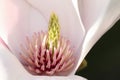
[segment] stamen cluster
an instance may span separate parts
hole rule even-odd
[[[22,63],[29,72],[33,74],[40,75],[44,74],[49,75],[55,75],[53,74],[57,73],[70,70],[73,67],[74,63],[73,51],[71,47],[70,46],[70,41],[69,41],[62,37],[59,38],[57,45],[57,47],[52,47],[53,44],[48,45],[50,46],[48,49],[47,40],[48,34],[43,32],[37,32],[39,33],[34,33],[34,34],[31,39],[28,37],[26,37],[26,45],[21,45],[21,51],[20,55],[22,59]],[[54,49],[54,52],[51,50]]]

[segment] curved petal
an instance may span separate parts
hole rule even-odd
[[[15,56],[13,56],[7,48],[5,48],[0,42],[0,80],[14,80],[19,79],[24,80],[28,79],[26,80],[30,80],[30,76],[32,76],[27,72],[26,71],[20,63]]]
[[[100,18],[102,14],[104,14],[106,9],[108,8],[108,3],[109,5],[110,0],[100,1],[102,0],[88,0],[90,1],[86,0],[78,0],[78,5],[80,13],[83,23],[84,26],[87,31],[99,18]]]
[[[79,20],[78,16],[73,6],[72,0],[56,0],[52,1],[46,0],[0,0],[0,14],[1,12],[0,16],[1,20],[0,21],[1,22],[0,25],[1,25],[0,30],[0,35],[12,51],[12,52],[16,54],[17,53],[20,51],[19,47],[22,42],[24,45],[25,40],[25,36],[30,36],[33,32],[37,32],[42,30],[45,31],[47,30],[47,26],[51,12],[55,12],[58,15],[61,27],[61,32],[62,36],[66,37],[71,42],[72,46],[74,46],[75,51],[77,51],[82,42],[84,35],[84,30],[82,26],[82,24]],[[80,52],[76,52],[75,55],[77,57],[76,60],[76,66],[78,61],[78,60],[80,56]]]
[[[100,0],[79,0],[79,11],[80,11],[83,23],[86,29],[86,34],[85,39],[83,43],[81,54],[82,58],[80,58],[79,63],[81,63],[83,59],[92,47],[104,33],[110,29],[115,23],[119,18],[120,20],[120,0],[104,0],[106,1]]]

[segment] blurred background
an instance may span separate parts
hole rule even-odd
[[[89,80],[120,80],[120,19],[110,30],[103,35],[90,51],[86,57],[87,62],[87,64],[88,62],[87,67],[82,70],[77,72],[76,74],[84,77],[88,79]]]

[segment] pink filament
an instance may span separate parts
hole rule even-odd
[[[29,72],[33,74],[39,75],[44,74],[48,75],[52,75],[56,73],[63,72],[61,71],[66,71],[72,68],[74,64],[73,50],[70,48],[70,44],[69,41],[62,37],[60,37],[60,40],[58,42],[57,48],[54,47],[54,53],[52,53],[52,49],[51,46],[48,50],[46,42],[47,38],[47,34],[43,32],[37,32],[39,33],[34,33],[34,36],[33,34],[31,41],[27,36],[26,39],[26,46],[21,45],[21,48],[22,52],[20,54],[21,59],[22,63]],[[52,46],[52,44],[49,45]]]

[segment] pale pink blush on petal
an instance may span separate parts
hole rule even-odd
[[[42,30],[46,30],[47,29],[47,26],[46,26],[47,23],[43,17],[38,11],[34,10],[33,8],[31,8],[31,6],[27,4],[24,0],[7,0],[4,2],[4,5],[11,5],[14,6],[14,7],[9,7],[9,6],[6,6],[6,9],[5,10],[8,11],[7,13],[5,12],[4,13],[6,13],[7,16],[7,18],[1,19],[1,21],[4,21],[4,23],[3,24],[6,25],[6,28],[8,28],[9,29],[9,34],[7,33],[7,34],[5,34],[3,33],[3,34],[1,34],[3,39],[6,39],[5,41],[7,45],[9,46],[10,49],[11,49],[11,51],[16,55],[18,55],[15,53],[20,50],[19,49],[18,46],[20,45],[20,43],[24,43],[24,38],[25,38],[25,36],[28,36],[34,33],[33,32],[37,32]],[[8,14],[9,13],[9,10],[12,10],[13,9],[13,12],[11,12],[12,16]],[[7,24],[6,20],[8,20],[8,22],[10,22],[11,25]],[[14,7],[15,7],[15,9],[17,9],[17,13],[14,12],[14,11],[16,11],[16,10],[14,10]],[[9,21],[13,21],[14,23],[11,22]],[[14,16],[12,20],[12,16]],[[14,15],[17,15],[17,16],[14,16]],[[34,16],[31,16],[31,15],[34,15]],[[14,20],[14,17],[15,17],[15,20]],[[3,30],[3,29],[0,29],[0,30]],[[7,32],[7,31],[4,31],[4,32]],[[32,25],[32,28],[31,28]],[[2,3],[2,2],[1,2]],[[5,16],[6,17],[6,16]],[[45,27],[46,27],[46,28]],[[10,29],[9,28],[10,28]]]
[[[16,5],[10,0],[0,0],[0,35],[5,42],[8,43],[7,39],[9,38],[7,37],[9,33],[10,33],[17,23],[16,23],[18,20],[18,9]]]
[[[0,38],[0,44],[4,45],[6,48],[10,50],[6,43],[5,43],[1,37]]]

